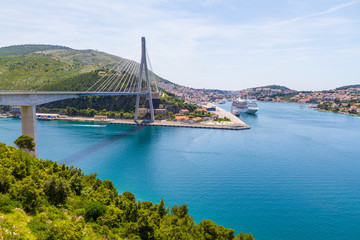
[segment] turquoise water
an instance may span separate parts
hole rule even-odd
[[[170,205],[186,203],[197,222],[207,218],[237,231],[252,232],[257,240],[289,240],[315,239],[319,240],[360,239],[360,118],[337,114],[314,111],[296,104],[274,103],[259,103],[261,109],[256,116],[242,116],[243,120],[252,127],[251,130],[238,131],[160,127],[142,127],[54,121],[38,121],[39,156],[80,167],[87,173],[97,172],[100,179],[111,179],[120,192],[128,190],[134,193],[138,200],[147,200],[158,202],[164,197],[165,202]],[[21,134],[21,121],[12,119],[0,119],[0,141],[10,144]],[[230,103],[220,106],[230,111]]]

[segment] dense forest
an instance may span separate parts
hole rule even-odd
[[[148,201],[137,201],[133,193],[127,191],[119,195],[111,180],[99,180],[96,174],[85,174],[78,168],[47,160],[38,159],[17,148],[0,143],[0,239],[129,239],[196,239],[205,240],[216,239],[223,240],[230,239],[253,240],[251,233],[240,233],[235,237],[234,229],[228,229],[209,220],[202,220],[198,225],[189,214],[186,204],[181,205],[167,206],[163,199],[158,203],[154,204]]]

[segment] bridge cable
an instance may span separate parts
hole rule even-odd
[[[131,76],[128,76],[126,83],[126,86],[124,87],[124,91],[125,93],[128,85],[129,85],[131,78]],[[131,67],[132,70],[136,65],[136,62],[134,61]]]
[[[122,81],[124,79],[123,85],[122,83],[120,90],[119,88],[119,92],[122,92],[123,88],[125,89],[128,83],[127,84],[128,80],[127,82],[128,79],[124,76],[126,75],[124,75],[121,80]],[[131,63],[128,68],[132,67],[134,65],[135,61],[131,61]]]
[[[99,82],[106,76],[108,75],[108,71],[107,73],[92,85],[87,91],[87,92],[91,90],[89,89],[91,89]],[[125,59],[121,59],[118,63],[114,65],[114,66],[110,71],[112,70],[120,64],[122,60],[123,60]]]
[[[150,69],[151,69],[151,74],[153,78],[154,84],[155,82],[156,91],[159,92],[158,85],[157,86],[157,81],[155,79],[155,74],[152,67],[149,55],[147,51],[147,48],[146,50],[146,56],[148,60]]]
[[[136,92],[136,88],[137,78],[138,78],[136,74],[139,72],[140,64],[137,64],[134,74],[132,81],[131,89],[133,89],[133,92]]]
[[[110,77],[100,85],[97,89],[97,91],[104,91],[104,92],[109,89],[108,86],[110,84],[113,82],[114,78],[116,78],[116,74],[121,67],[128,62],[127,61],[126,59],[125,61],[114,70],[112,72]]]
[[[120,78],[121,75],[121,78],[119,81],[120,82],[123,80],[126,75],[126,71],[127,72],[129,67],[131,66],[132,62],[131,60],[127,60],[126,64],[123,65],[123,68],[119,69],[120,71],[117,72],[118,76],[119,77],[115,79],[117,79]],[[114,86],[114,81],[112,81],[112,83],[110,87],[108,87],[108,91],[111,91],[112,89],[113,84]]]
[[[135,77],[136,79],[136,77],[135,73],[138,66],[137,62],[136,64],[135,62],[134,68],[133,68],[130,76],[130,80],[128,81],[130,81],[129,88],[128,88],[127,92],[131,92],[131,88],[133,84],[134,78]],[[126,93],[126,90],[124,90],[125,91]]]
[[[120,80],[119,80],[122,75],[123,73],[124,75],[124,73],[123,69],[118,68],[120,69],[113,75],[115,76],[117,76],[113,78],[112,81],[111,85],[108,88],[109,93],[111,91],[115,92],[116,89],[113,88],[116,83],[119,82],[120,84]],[[125,73],[126,75],[126,72]]]
[[[126,64],[127,61],[125,59],[117,68],[111,71],[110,76],[111,77],[109,77],[101,84],[100,85],[96,90],[97,91],[105,91],[110,82],[112,82],[112,80],[113,80],[115,76],[114,77],[114,72],[117,72],[118,69],[121,68],[122,65]]]

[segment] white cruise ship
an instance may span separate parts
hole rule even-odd
[[[259,108],[255,100],[248,99],[244,99],[238,98],[232,102],[232,112],[235,116],[239,116],[241,114],[239,113],[244,113],[255,114],[259,109]]]

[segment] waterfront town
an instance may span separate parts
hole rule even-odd
[[[319,110],[335,112],[353,115],[360,115],[360,85],[354,85],[356,86],[351,86],[339,88],[333,90],[325,91],[314,91],[298,92],[291,90],[286,90],[278,91],[278,89],[274,89],[264,94],[264,88],[258,91],[262,93],[257,99],[262,101],[285,102],[294,102],[304,104],[311,104],[306,106],[308,106],[317,108]]]
[[[259,101],[270,102],[290,102],[299,103],[319,110],[360,116],[360,85],[348,86],[326,91],[297,91],[289,89],[285,87],[274,85],[264,87],[250,88],[238,91],[213,90],[205,89],[196,89],[178,85],[170,82],[159,82],[158,86],[165,91],[181,99],[186,103],[191,104],[195,104],[198,108],[191,110],[185,108],[175,112],[169,111],[161,103],[155,111],[158,120],[167,120],[172,122],[193,123],[220,123],[233,122],[234,120],[222,111],[218,112],[219,107],[217,107],[213,104],[219,104],[233,100],[239,97],[244,98],[250,97],[255,98]],[[41,120],[68,119],[68,116],[64,113],[54,114],[56,113],[38,113],[37,118]],[[20,106],[12,106],[8,111],[0,110],[0,117],[20,117]],[[113,116],[108,116],[104,113],[99,113],[91,116],[94,121],[106,121]],[[139,108],[139,115],[146,115],[148,112],[148,108]]]
[[[274,85],[263,87],[252,88],[236,91],[209,90],[205,89],[195,89],[181,86],[171,83],[166,83],[162,82],[159,86],[178,97],[179,97],[189,102],[195,103],[201,101],[207,101],[219,103],[230,101],[239,97],[243,98],[250,97],[256,98],[258,101],[273,102],[292,102],[304,104],[308,104],[307,106],[313,107],[319,110],[335,112],[353,115],[360,115],[360,85],[341,87],[333,90],[319,91],[297,91],[281,86]]]

